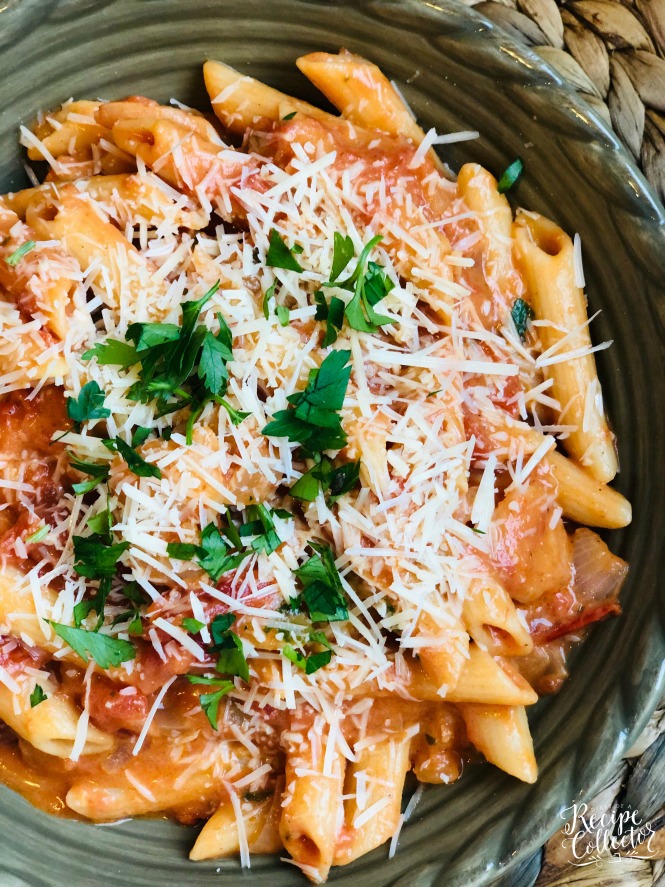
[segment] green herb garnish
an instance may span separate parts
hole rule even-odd
[[[93,631],[73,627],[49,621],[56,634],[61,637],[84,662],[88,663],[90,656],[103,669],[119,666],[122,662],[133,660],[136,656],[136,648],[130,642]]]
[[[138,453],[120,437],[115,437],[117,438],[104,440],[103,443],[109,450],[117,452],[124,460],[132,473],[140,477],[153,477],[158,479],[162,478],[161,470],[155,465],[145,461],[142,456]]]
[[[341,419],[338,411],[342,408],[351,370],[347,364],[351,355],[348,350],[334,351],[326,357],[319,368],[311,371],[306,388],[288,397],[291,407],[275,413],[271,422],[263,428],[262,433],[268,436],[285,437],[290,441],[297,442],[310,453],[321,452],[329,449],[338,450],[346,445],[347,437],[341,426]]]
[[[90,492],[98,486],[101,482],[105,482],[108,478],[109,474],[109,463],[104,463],[100,464],[96,463],[91,463],[80,460],[70,453],[69,458],[71,466],[82,473],[89,475],[92,479],[71,485],[75,494],[80,495]]]
[[[5,259],[6,264],[10,266],[15,266],[31,251],[35,248],[36,242],[32,240],[28,240],[14,251],[12,254]]]
[[[345,309],[345,315],[350,327],[361,332],[376,333],[381,326],[394,323],[394,319],[378,314],[373,307],[386,296],[395,286],[394,282],[387,276],[384,268],[377,263],[369,261],[369,256],[372,250],[382,239],[382,235],[377,235],[366,244],[359,256],[355,270],[346,280],[340,281],[333,277],[324,286],[335,286],[353,292],[353,297]],[[333,260],[333,273],[345,267],[349,260],[349,237],[335,240],[336,254]]]
[[[528,326],[530,321],[534,319],[535,315],[530,305],[524,300],[519,298],[514,301],[511,311],[511,316],[516,330],[521,339],[524,340]]]
[[[297,600],[297,604],[306,606],[313,621],[343,621],[348,619],[348,612],[345,595],[330,546],[310,541],[309,545],[316,552],[305,563],[294,572],[304,587]]]
[[[211,725],[214,730],[218,730],[218,720],[219,706],[223,697],[233,690],[234,686],[233,682],[212,677],[193,675],[187,675],[187,679],[191,684],[213,686],[218,689],[210,693],[202,694],[199,697],[199,702]]]
[[[503,172],[498,182],[497,189],[500,194],[504,193],[514,186],[517,182],[522,174],[523,170],[523,163],[521,159],[517,158]]]
[[[104,394],[96,381],[90,381],[83,386],[77,398],[67,397],[67,415],[73,421],[73,429],[79,433],[83,423],[90,420],[108,418],[111,414],[110,410],[104,406]]]
[[[186,631],[192,634],[197,634],[205,627],[205,623],[201,622],[194,618],[188,617],[183,619],[182,624]]]
[[[270,267],[275,267],[302,273],[303,269],[293,253],[302,252],[302,248],[298,249],[294,248],[290,249],[276,230],[272,229],[269,236],[269,247],[266,254],[266,265]]]
[[[34,688],[29,697],[30,704],[31,708],[35,707],[46,700],[48,698],[42,687],[38,683]]]

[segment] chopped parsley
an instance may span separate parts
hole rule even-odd
[[[503,194],[515,185],[523,173],[523,163],[520,158],[516,158],[504,171],[499,179],[497,189],[500,194]]]
[[[78,459],[69,452],[69,460],[72,467],[76,470],[89,476],[91,480],[73,484],[72,488],[75,494],[80,495],[90,492],[98,486],[99,484],[108,480],[109,472],[109,467],[108,463],[99,464],[86,462]]]
[[[73,430],[80,432],[83,423],[90,420],[108,418],[111,414],[110,410],[104,406],[104,394],[96,381],[90,381],[83,386],[79,394],[78,398],[68,397],[66,402],[68,417],[73,421]]]
[[[34,688],[29,697],[30,705],[32,709],[37,706],[48,698],[42,687],[37,683]]]
[[[333,653],[330,643],[323,632],[316,632],[310,633],[309,640],[310,643],[321,645],[325,647],[325,650],[305,653],[300,651],[289,645],[285,645],[282,649],[283,655],[299,668],[303,670],[309,675],[328,665],[332,658]]]
[[[350,491],[356,486],[359,480],[360,461],[335,465],[334,461],[325,456],[321,456],[317,454],[315,464],[290,488],[290,496],[306,501],[314,501],[320,490],[329,493],[328,502],[333,505],[341,496]]]
[[[90,657],[103,669],[119,666],[122,662],[133,660],[136,656],[136,649],[132,643],[118,638],[114,638],[96,631],[89,631],[49,621],[56,634],[62,638],[87,665]]]
[[[99,365],[112,365],[127,368],[138,362],[137,351],[135,347],[125,342],[108,338],[105,342],[97,342],[93,348],[88,350],[82,354],[82,360],[89,360],[96,356]]]
[[[293,254],[302,252],[302,248],[294,247],[290,249],[276,230],[272,229],[269,236],[269,247],[266,254],[266,266],[280,268],[297,272],[301,272],[304,270]]]
[[[227,363],[233,359],[232,346],[232,333],[220,313],[216,314],[220,330],[216,335],[198,322],[202,309],[219,288],[219,281],[199,299],[182,303],[182,324],[133,323],[128,328],[126,337],[133,345],[110,339],[83,354],[84,359],[97,358],[98,362],[127,368],[140,363],[139,377],[127,394],[131,399],[145,403],[155,400],[160,417],[189,407],[190,414],[186,427],[186,443],[192,445],[194,424],[209,403],[216,403],[227,411],[234,424],[241,422],[248,414],[235,410],[224,398],[228,382]]]
[[[275,313],[281,326],[284,327],[288,325],[289,321],[290,311],[286,306],[282,305],[277,305],[275,309]]]
[[[535,315],[530,305],[524,300],[519,298],[514,301],[511,311],[511,316],[516,330],[521,339],[524,340],[528,327],[530,321],[534,319]]]
[[[355,330],[370,333],[376,333],[382,326],[394,323],[393,319],[377,313],[374,308],[395,286],[394,282],[389,278],[381,265],[369,260],[369,256],[372,250],[382,239],[382,235],[377,235],[366,244],[360,254],[354,271],[347,279],[340,281],[336,278],[346,266],[353,255],[352,243],[349,237],[344,237],[336,234],[334,240],[334,251],[331,278],[324,286],[333,286],[353,292],[352,300],[346,305],[344,313],[349,326]],[[333,335],[328,328],[325,336]]]
[[[326,325],[326,330],[322,344],[323,347],[328,347],[336,341],[338,336],[338,332],[342,329],[345,309],[345,305],[343,301],[334,295],[328,304],[325,297],[320,289],[314,295],[315,301],[317,305],[315,319],[319,321],[325,321]]]
[[[283,519],[291,518],[290,513],[280,509],[274,510],[264,504],[250,505],[245,511],[247,521],[237,528],[227,509],[227,524],[220,529],[212,522],[203,530],[200,544],[184,543],[167,543],[167,556],[182,560],[191,560],[198,557],[198,563],[216,582],[224,573],[236,568],[254,551],[270,554],[280,546],[282,541],[277,534],[273,519],[274,514]]]
[[[223,574],[238,567],[248,555],[247,551],[231,553],[219,530],[214,523],[210,523],[202,531],[200,545],[185,543],[167,543],[167,556],[181,560],[190,560],[196,557],[199,565],[215,582],[219,580]]]
[[[291,120],[296,116],[297,112],[298,111],[292,111],[284,116],[282,119],[283,121],[287,121]]]
[[[205,685],[217,688],[209,693],[199,695],[199,702],[211,725],[214,730],[218,730],[218,722],[219,706],[223,697],[233,690],[234,686],[233,682],[219,678],[194,675],[187,675],[187,680],[191,683],[197,685]]]
[[[220,674],[240,677],[244,682],[249,682],[249,668],[244,653],[241,639],[229,628],[235,621],[235,614],[222,614],[215,617],[210,625],[210,630],[213,642],[210,651],[218,654],[216,669]]]
[[[42,541],[48,534],[51,528],[47,525],[42,525],[39,529],[25,539],[28,544],[34,544]]]
[[[117,452],[124,460],[132,473],[140,477],[153,477],[159,479],[163,477],[160,469],[156,465],[146,462],[140,454],[133,447],[128,444],[120,437],[114,437],[116,438],[104,440],[103,443],[109,450]],[[137,429],[133,437],[140,441],[146,439],[141,435],[148,429]],[[136,437],[137,432],[140,432],[139,437]]]
[[[35,248],[36,242],[32,240],[28,240],[14,251],[12,254],[5,259],[6,264],[13,267],[17,265],[25,256]]]
[[[294,572],[303,587],[302,591],[295,601],[297,607],[306,606],[312,621],[325,621],[330,622],[347,620],[349,616],[346,599],[330,545],[310,541],[309,545],[316,552]]]
[[[276,437],[285,437],[290,441],[299,443],[310,454],[330,449],[338,450],[346,446],[347,438],[342,428],[339,412],[343,405],[351,370],[349,364],[350,350],[333,351],[326,357],[319,368],[311,370],[306,388],[288,397],[291,407],[274,413],[273,420],[261,430],[264,435]]]
[[[182,624],[183,628],[187,631],[192,634],[197,634],[205,627],[205,623],[201,622],[194,618],[188,617],[183,619]]]

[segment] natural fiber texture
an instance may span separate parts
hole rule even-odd
[[[594,109],[606,119],[639,163],[661,200],[665,202],[665,0],[461,0],[495,22],[515,37],[524,41],[573,85]]]

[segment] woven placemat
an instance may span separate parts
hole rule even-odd
[[[609,122],[621,140],[638,162],[661,200],[665,203],[665,0],[462,0],[528,45],[567,79],[591,106]]]
[[[661,200],[665,203],[665,0],[462,0],[530,47],[557,70],[610,125],[634,157]],[[585,806],[571,811],[571,817],[536,855],[492,887],[665,887],[665,700],[625,759],[614,770],[600,793]]]

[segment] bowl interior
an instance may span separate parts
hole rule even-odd
[[[199,66],[208,57],[217,58],[300,97],[321,101],[293,64],[298,55],[317,49],[336,51],[342,46],[371,58],[396,80],[427,130],[479,129],[482,138],[444,149],[443,158],[455,168],[467,160],[478,161],[497,174],[518,155],[524,159],[525,173],[513,196],[514,203],[545,213],[582,238],[590,313],[604,309],[591,328],[595,342],[614,339],[614,347],[597,355],[607,406],[618,437],[622,468],[617,487],[633,501],[634,522],[627,530],[610,534],[610,547],[632,564],[622,598],[624,617],[597,627],[577,657],[572,677],[559,696],[541,703],[530,713],[541,774],[536,786],[525,786],[489,767],[472,767],[456,785],[428,790],[401,836],[397,855],[389,862],[384,848],[331,875],[331,882],[368,885],[482,885],[539,846],[560,823],[559,812],[591,791],[641,726],[662,693],[665,645],[661,570],[664,532],[658,517],[665,492],[665,420],[662,365],[665,334],[665,222],[662,210],[632,163],[600,120],[538,59],[461,5],[413,0],[198,0],[186,4],[176,0],[21,0],[0,13],[0,192],[26,186],[23,158],[16,144],[16,125],[71,96],[113,98],[140,93],[165,101],[172,97],[204,109],[209,107]],[[195,832],[164,821],[139,821],[103,828],[48,818],[9,791],[0,788],[0,874],[3,885],[97,884],[100,870],[108,887],[176,882],[190,885],[235,884],[240,870],[235,860],[192,864],[185,859]],[[303,883],[298,873],[269,857],[252,861],[252,881],[267,886]]]

